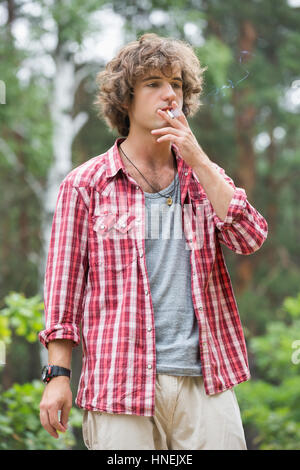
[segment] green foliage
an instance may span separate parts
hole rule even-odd
[[[213,36],[208,38],[204,45],[195,49],[202,65],[208,66],[208,68],[205,76],[205,80],[210,80],[208,81],[216,87],[212,90],[207,90],[207,93],[216,94],[218,89],[221,89],[225,84],[229,85],[229,91],[231,86],[227,80],[229,67],[233,62],[232,52],[228,46]]]
[[[42,381],[35,380],[30,383],[20,384],[16,383],[10,388],[4,391],[0,390],[0,450],[17,450],[21,449],[30,450],[46,450],[71,449],[76,443],[74,428],[81,428],[82,417],[81,410],[72,407],[69,417],[67,433],[60,433],[59,439],[55,439],[40,425],[39,406],[44,388]],[[17,335],[25,338],[30,344],[38,341],[38,332],[44,327],[43,320],[43,313],[44,305],[39,295],[27,299],[23,294],[12,292],[4,299],[7,306],[0,311],[0,341],[7,345],[11,344],[12,330]]]
[[[12,292],[4,299],[7,306],[0,311],[0,340],[4,341],[8,345],[11,340],[11,329],[14,329],[16,334],[25,338],[28,342],[32,343],[38,340],[38,334],[43,328],[42,314],[44,309],[44,305],[39,295],[27,299],[24,295],[14,292]]]
[[[268,325],[266,335],[254,338],[250,341],[250,347],[256,358],[256,366],[258,370],[259,376],[270,382],[275,384],[278,383],[280,384],[283,378],[295,377],[295,365],[291,361],[291,357],[293,350],[292,345],[294,341],[300,339],[300,320],[296,319],[291,325],[287,325],[282,322],[273,322]]]
[[[276,386],[262,380],[246,382],[240,385],[237,390],[236,394],[240,405],[243,423],[245,429],[246,435],[254,433],[256,435],[251,444],[256,446],[261,450],[300,450],[300,443],[299,404],[300,377],[295,376],[281,381],[280,385]]]
[[[0,394],[0,450],[19,450],[23,449],[28,450],[66,450],[71,449],[75,442],[73,431],[74,427],[81,427],[82,418],[80,410],[72,408],[70,413],[67,433],[59,433],[59,438],[54,440],[41,425],[39,414],[39,405],[43,391],[44,385],[39,381],[36,380],[31,383],[26,383],[22,385],[16,384],[8,390]]]
[[[283,303],[283,310],[285,314],[284,321],[278,320],[267,325],[266,332],[263,336],[255,337],[250,340],[249,348],[255,358],[255,366],[257,379],[241,384],[236,390],[242,414],[243,423],[246,429],[252,433],[256,434],[252,444],[262,450],[278,450],[282,449],[289,450],[293,449],[300,450],[300,410],[298,405],[300,398],[300,294],[296,298],[287,297]]]
[[[293,298],[292,297],[288,297],[284,300],[283,304],[283,308],[287,311],[292,318],[300,319],[300,292],[297,297]]]

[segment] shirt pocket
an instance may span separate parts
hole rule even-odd
[[[115,213],[108,211],[94,214],[92,217],[93,234],[91,246],[91,263],[96,266],[101,270],[107,270],[114,273],[121,272],[131,266],[137,258],[137,252],[135,232],[135,217],[127,213]]]
[[[205,241],[205,237],[207,230],[208,226],[207,224],[210,211],[209,204],[209,200],[200,193],[194,193],[190,195],[190,204],[185,206],[184,225],[184,231],[188,246],[189,250],[200,250],[203,248]]]

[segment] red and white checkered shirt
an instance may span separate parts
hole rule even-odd
[[[81,408],[118,414],[155,415],[156,348],[155,343],[155,321],[145,257],[145,199],[143,190],[128,173],[119,154],[118,146],[125,138],[118,138],[108,151],[87,161],[69,173],[61,184],[54,216],[45,277],[44,292],[46,328],[38,334],[44,347],[53,339],[71,339],[78,346],[82,334],[83,363],[76,403]],[[248,201],[244,189],[238,188],[222,168],[214,164],[223,176],[235,189],[225,220],[218,217],[196,175],[180,155],[176,145],[171,144],[176,156],[181,191],[182,221],[187,247],[190,251],[192,300],[199,329],[199,343],[202,371],[206,394],[212,395],[230,388],[250,378],[246,347],[237,305],[220,243],[239,254],[249,255],[260,248],[267,236],[268,228],[266,220]]]

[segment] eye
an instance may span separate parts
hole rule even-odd
[[[181,85],[179,83],[175,82],[173,85],[173,87],[181,88]],[[153,87],[151,86],[156,86],[160,83],[155,82],[157,83],[151,83],[146,86]]]

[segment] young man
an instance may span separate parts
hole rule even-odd
[[[81,326],[83,353],[83,364],[76,404],[84,409],[83,434],[88,449],[247,449],[239,408],[233,387],[250,378],[247,353],[237,306],[221,248],[221,242],[236,253],[248,255],[258,250],[266,238],[268,229],[266,220],[249,202],[244,190],[235,186],[233,180],[205,154],[189,127],[186,116],[194,114],[200,105],[198,97],[202,90],[203,70],[191,47],[183,42],[147,34],[125,46],[98,76],[100,87],[97,104],[110,128],[116,128],[121,136],[107,152],[91,159],[68,174],[61,185],[54,217],[45,278],[46,329],[40,333],[40,340],[49,349],[49,364],[45,371],[46,386],[40,406],[41,423],[52,436],[58,437],[57,431],[65,431],[72,400],[69,381],[72,347],[79,344]]]

